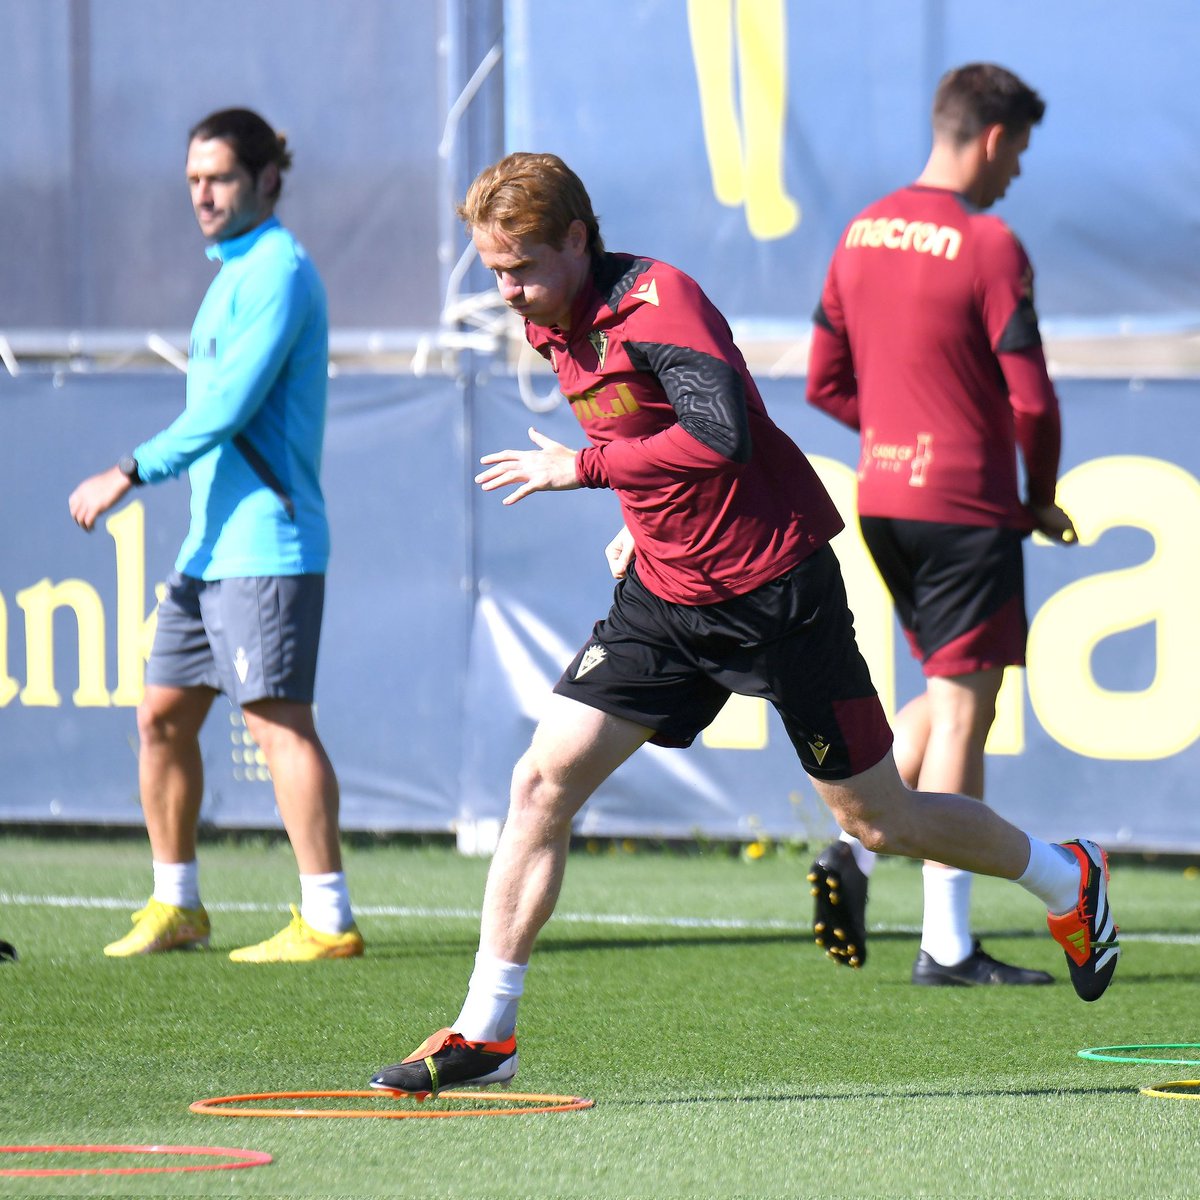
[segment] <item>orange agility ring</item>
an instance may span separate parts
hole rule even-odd
[[[231,1170],[265,1165],[272,1162],[272,1155],[257,1151],[217,1147],[150,1145],[91,1144],[87,1145],[20,1145],[0,1146],[0,1153],[19,1154],[130,1154],[208,1156],[234,1156],[234,1161],[180,1165],[121,1167],[26,1168],[18,1169],[0,1169],[0,1176],[132,1175],[136,1174]]]
[[[196,1101],[189,1106],[191,1112],[210,1115],[234,1117],[386,1118],[390,1119],[517,1115],[575,1111],[592,1108],[594,1100],[573,1096],[511,1092],[498,1093],[455,1091],[440,1091],[435,1100],[469,1101],[486,1107],[366,1109],[230,1107],[248,1102],[303,1099],[368,1097],[377,1100],[405,1101],[415,1099],[419,1105],[425,1099],[379,1089],[346,1091],[291,1091],[227,1096]]]

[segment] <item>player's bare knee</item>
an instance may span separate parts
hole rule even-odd
[[[856,829],[848,831],[867,849],[875,853],[890,853],[890,841],[887,831],[876,824],[863,822]]]
[[[175,739],[177,723],[168,711],[157,705],[143,701],[137,708],[136,717],[137,730],[141,745],[146,747],[169,744]]]
[[[569,823],[573,814],[569,809],[563,790],[533,752],[527,752],[517,763],[513,771],[508,820],[533,821],[541,825],[552,825],[563,820]]]

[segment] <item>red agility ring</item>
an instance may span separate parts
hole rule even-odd
[[[572,1096],[508,1092],[500,1093],[445,1091],[438,1093],[437,1099],[468,1100],[491,1107],[463,1109],[419,1109],[411,1108],[392,1110],[228,1107],[252,1101],[291,1099],[358,1097],[399,1100],[412,1098],[403,1093],[390,1093],[383,1089],[350,1091],[291,1091],[236,1095],[196,1101],[189,1106],[190,1111],[202,1114],[233,1117],[385,1118],[390,1119],[517,1115],[574,1111],[593,1107],[594,1100]]]
[[[0,1169],[0,1176],[128,1175],[150,1173],[171,1173],[239,1169],[265,1165],[272,1162],[272,1155],[257,1151],[216,1147],[192,1146],[100,1144],[65,1145],[20,1145],[0,1146],[0,1153],[48,1154],[55,1153],[161,1154],[166,1155],[237,1156],[235,1161],[171,1166]]]

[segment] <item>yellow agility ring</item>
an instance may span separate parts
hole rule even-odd
[[[1140,1094],[1154,1097],[1196,1100],[1200,1099],[1200,1080],[1182,1080],[1164,1082],[1148,1087],[1140,1089]]]
[[[342,1109],[289,1107],[282,1108],[243,1107],[248,1102],[329,1098],[365,1098],[424,1103],[421,1099],[379,1089],[346,1091],[288,1091],[226,1096],[196,1101],[188,1107],[191,1112],[208,1115],[234,1117],[319,1118],[441,1118],[512,1115],[577,1111],[593,1107],[594,1100],[573,1096],[508,1092],[500,1093],[445,1091],[438,1093],[436,1100],[469,1101],[485,1107],[455,1108]]]

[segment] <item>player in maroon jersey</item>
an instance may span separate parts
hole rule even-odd
[[[530,429],[533,448],[485,454],[477,481],[486,492],[511,486],[505,505],[539,492],[604,486],[615,491],[635,548],[610,610],[564,673],[513,776],[509,813],[488,875],[479,949],[463,1009],[452,1026],[438,1031],[405,1060],[376,1072],[370,1083],[381,1089],[412,1093],[506,1081],[517,1072],[516,1011],[534,941],[557,903],[573,818],[592,792],[646,741],[686,747],[736,691],[772,701],[806,770],[840,824],[877,849],[919,858],[935,857],[1024,883],[1082,944],[1079,993],[1092,1000],[1105,989],[1116,963],[1115,931],[1107,908],[1103,851],[1086,841],[1062,849],[1029,837],[975,802],[956,795],[918,794],[904,786],[890,752],[892,736],[858,648],[836,558],[828,543],[842,522],[803,454],[769,418],[725,321],[693,280],[663,262],[605,251],[590,200],[580,180],[554,155],[513,154],[479,174],[459,211],[506,304],[524,317],[527,339],[549,360],[590,444],[578,452]]]
[[[933,103],[933,147],[919,179],[870,205],[849,224],[833,256],[814,323],[808,381],[808,400],[861,433],[857,504],[863,536],[895,601],[899,620],[927,679],[926,690],[897,715],[895,757],[910,786],[983,798],[985,745],[1006,665],[1023,665],[1027,632],[1021,540],[1033,528],[1060,542],[1074,541],[1073,525],[1054,500],[1060,445],[1059,409],[1043,356],[1033,299],[1033,272],[1019,240],[988,208],[1005,194],[1045,108],[1040,96],[1004,67],[972,63],[944,75]],[[971,935],[969,872],[927,861],[923,931],[912,982],[925,985],[1048,984],[1052,976],[996,962]],[[866,881],[875,857],[846,834],[821,854],[811,870],[818,938],[837,962],[863,961]],[[850,919],[837,923],[845,938],[832,934],[830,886],[852,898]],[[1018,492],[1017,448],[1026,466],[1027,496]]]

